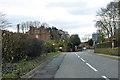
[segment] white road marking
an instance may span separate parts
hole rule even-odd
[[[79,55],[75,53],[79,59],[80,56]]]
[[[99,71],[93,67],[88,63],[86,63],[87,65],[95,71]]]
[[[79,55],[75,53],[78,57],[79,58],[84,62],[85,62],[85,60],[81,58],[80,57]]]
[[[87,65],[95,71],[99,71],[93,67],[88,63],[86,63]],[[84,63],[86,61],[82,58],[80,58]],[[79,55],[75,53],[78,57],[79,58],[80,56]]]
[[[78,56],[76,53],[75,54]]]
[[[87,65],[92,69],[97,72],[99,70],[96,69],[88,63],[86,61],[86,65]],[[80,58],[84,63],[85,61],[82,57],[81,59],[79,55],[75,53],[78,58]],[[101,76],[106,80],[111,80],[105,76]]]
[[[106,80],[111,80],[109,79],[105,76],[101,76]]]
[[[85,60],[81,58],[82,61],[85,62]]]

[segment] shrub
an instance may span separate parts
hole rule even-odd
[[[27,56],[32,57],[40,56],[41,53],[44,46],[43,47],[44,42],[41,40],[35,39],[37,38],[28,37],[26,42],[27,44],[27,51],[26,49],[27,53]]]
[[[45,47],[47,48],[47,52],[52,52],[53,50],[53,42],[52,41],[48,41],[44,40],[46,46]]]
[[[6,31],[3,31],[2,34],[2,38],[3,36],[2,41],[2,56],[4,60],[8,62],[12,62],[17,60],[17,61],[22,58],[24,58],[25,52],[24,50],[26,46],[25,45],[25,41],[26,35],[22,34],[19,33],[19,34],[14,33]]]
[[[41,40],[31,37],[28,36],[22,33],[14,33],[6,31],[3,31],[2,34],[2,54],[3,52],[2,57],[4,63],[4,61],[7,62],[14,62],[18,61],[27,57],[33,57],[40,56],[42,52],[43,53],[46,53],[50,51],[49,45]]]

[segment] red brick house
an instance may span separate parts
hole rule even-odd
[[[84,47],[89,48],[89,46],[87,42],[85,42],[81,44],[81,47]]]
[[[41,40],[50,40],[50,32],[43,26],[42,26],[39,28],[38,28],[31,26],[30,29],[26,34],[28,34],[30,36],[37,38]]]

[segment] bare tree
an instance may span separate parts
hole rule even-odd
[[[50,26],[46,23],[44,21],[41,25],[41,26],[48,27]]]
[[[10,23],[8,23],[8,22],[5,18],[5,13],[4,15],[1,11],[0,13],[0,29],[2,30],[6,28],[11,27]]]
[[[113,38],[115,38],[118,27],[117,24],[118,26],[117,18],[118,20],[118,2],[110,2],[107,6],[106,8],[102,8],[97,12],[97,16],[99,16],[99,18],[97,22],[96,21],[96,26],[98,29],[99,32],[99,29],[103,31],[104,33],[102,33],[102,36],[104,34],[105,37],[108,37],[108,39],[111,38],[115,37]]]
[[[29,21],[25,22],[22,22],[20,25],[20,27],[23,33],[24,33],[30,29],[30,26],[38,27],[37,28],[41,26],[41,23],[38,21]]]
[[[83,41],[88,41],[90,38],[90,34],[85,34],[82,38]]]

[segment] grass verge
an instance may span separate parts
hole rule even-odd
[[[16,63],[8,63],[2,66],[2,78],[18,78],[23,75],[25,74],[39,65],[45,60],[61,52],[52,52],[50,53],[46,54],[48,55],[44,54],[38,57],[30,59],[31,58],[27,59],[24,59]]]

